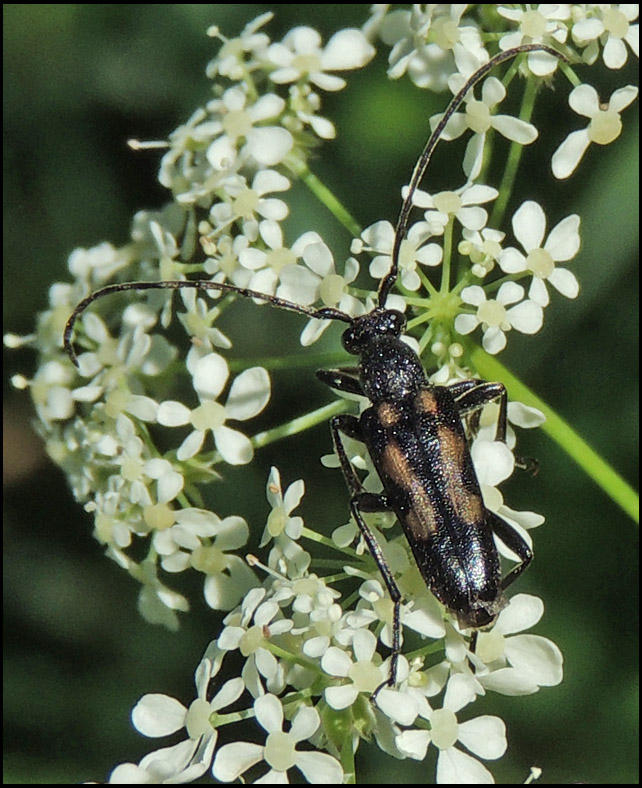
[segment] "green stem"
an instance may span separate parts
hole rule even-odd
[[[471,360],[480,376],[489,380],[502,380],[512,398],[543,411],[546,418],[543,429],[605,492],[616,503],[637,523],[639,519],[639,503],[638,496],[634,489],[559,416],[494,357],[478,347],[471,351]]]
[[[490,221],[488,226],[496,228],[500,226],[504,216],[508,202],[511,196],[524,147],[521,143],[511,142],[505,171],[499,189],[499,195],[495,202]],[[529,123],[533,113],[538,86],[537,80],[528,79],[526,83],[519,118]]]
[[[349,400],[338,400],[331,403],[271,429],[254,435],[251,440],[254,449],[261,448],[283,438],[298,434],[320,423],[328,421],[330,417],[347,411],[350,406]]]
[[[360,237],[362,230],[360,225],[333,193],[318,177],[308,169],[307,165],[292,158],[285,162],[292,173],[299,177],[315,196],[354,237]]]
[[[263,357],[228,359],[228,365],[231,371],[238,372],[256,366],[260,366],[268,370],[292,369],[346,365],[349,358],[345,352],[335,351],[315,353],[310,352],[293,355],[274,357]]]

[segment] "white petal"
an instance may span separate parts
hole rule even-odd
[[[620,112],[635,100],[639,92],[637,87],[631,85],[627,85],[614,91],[609,101],[609,109]]]
[[[412,724],[417,716],[418,710],[412,698],[404,696],[399,692],[388,688],[382,688],[377,697],[377,706],[392,720],[402,725],[408,726]]]
[[[570,133],[567,137],[560,145],[552,156],[552,171],[555,177],[559,179],[564,179],[570,176],[574,171],[579,163],[590,143],[590,140],[587,128]]]
[[[296,759],[295,764],[303,774],[308,782],[312,784],[342,784],[343,780],[343,771],[341,765],[335,758],[328,754],[314,751],[302,751],[296,753]]]
[[[162,694],[147,694],[140,699],[132,711],[132,721],[137,730],[144,735],[151,737],[159,737],[171,734],[183,727],[185,723],[186,708],[180,702],[173,698]]]
[[[213,698],[210,704],[212,711],[216,711],[234,703],[241,695],[245,688],[243,681],[241,677],[236,677],[225,682],[225,683]]]
[[[340,677],[347,677],[353,663],[348,654],[344,650],[332,645],[323,656],[321,662],[321,666],[324,671],[330,675]]]
[[[462,335],[466,335],[472,332],[477,326],[480,323],[475,315],[461,314],[456,317],[454,327],[457,332]]]
[[[495,77],[489,77],[483,82],[481,93],[483,103],[489,107],[493,107],[504,99],[506,95],[506,91],[500,80]]]
[[[189,434],[182,443],[177,452],[177,459],[181,461],[189,459],[198,453],[204,441],[206,433],[195,430]]]
[[[520,301],[524,296],[524,291],[523,287],[515,282],[510,281],[502,284],[498,290],[496,300],[504,306]]]
[[[527,253],[534,249],[540,248],[544,239],[546,228],[546,217],[540,205],[534,201],[525,201],[515,213],[512,219],[512,225],[515,236],[522,245]]]
[[[486,301],[486,297],[484,289],[477,285],[473,285],[464,288],[461,292],[462,299],[465,303],[478,306]]]
[[[623,41],[613,36],[609,36],[603,50],[603,59],[606,66],[611,69],[620,69],[626,64],[627,58],[627,48]]]
[[[316,72],[310,75],[310,81],[319,88],[328,91],[337,91],[343,89],[347,84],[345,80],[338,76],[320,72]]]
[[[502,441],[493,441],[479,440],[474,442],[471,453],[479,483],[483,485],[495,486],[510,476],[514,469],[514,455]]]
[[[507,749],[506,733],[504,723],[499,717],[484,715],[459,724],[459,741],[471,751],[480,757],[490,760],[500,758]]]
[[[544,247],[551,255],[555,262],[561,262],[569,260],[577,254],[580,246],[580,238],[579,234],[580,218],[577,214],[572,214],[559,222],[551,231],[545,243]]]
[[[226,417],[235,420],[246,420],[255,416],[263,410],[270,398],[270,380],[267,371],[261,367],[254,367],[245,370],[236,377],[231,387],[225,407]]]
[[[548,280],[560,293],[568,298],[576,298],[579,293],[579,284],[574,274],[569,270],[562,268],[556,268],[549,277]]]
[[[158,405],[158,412],[156,415],[157,422],[165,427],[180,427],[185,424],[189,424],[189,420],[191,412],[189,408],[185,407],[182,402],[177,402],[173,400],[168,400]]]
[[[395,744],[405,756],[418,760],[422,760],[425,758],[430,741],[430,735],[428,731],[420,730],[406,730],[395,737]]]
[[[248,108],[248,112],[251,118],[254,122],[275,118],[283,112],[286,105],[284,99],[274,94],[266,94],[259,97],[257,101],[252,106]]]
[[[254,707],[257,721],[267,732],[281,731],[283,723],[283,709],[280,701],[273,694],[267,694],[255,700]]]
[[[278,296],[294,302],[303,306],[307,306],[313,303],[317,298],[320,282],[319,278],[307,268],[300,265],[292,264],[283,267],[280,273],[280,284],[277,291]]]
[[[253,456],[253,448],[251,442],[244,434],[223,425],[214,431],[214,436],[216,447],[224,461],[233,465],[240,465],[249,463]]]
[[[228,377],[229,372],[227,363],[223,357],[215,353],[210,353],[198,360],[195,365],[193,371],[193,385],[198,394],[202,397],[215,399],[220,393],[224,387]]]
[[[542,308],[546,307],[549,303],[549,297],[547,288],[545,282],[537,277],[533,277],[528,292],[528,298]]]
[[[470,703],[475,700],[476,695],[474,678],[463,674],[454,674],[449,680],[444,697],[443,706],[451,711],[456,713]]]
[[[526,270],[526,257],[514,247],[509,247],[502,250],[498,259],[498,264],[505,273],[518,273]]]
[[[306,26],[297,26],[289,31],[283,40],[285,44],[298,54],[317,54],[322,42],[320,34],[316,29]]]
[[[275,170],[267,169],[269,170],[260,170],[255,176],[252,183],[252,188],[261,196],[272,192],[285,191],[289,189],[291,184],[288,178],[287,178]]]
[[[506,345],[506,338],[504,333],[500,328],[492,327],[485,331],[482,340],[482,347],[491,355],[499,353]]]
[[[581,84],[573,89],[569,95],[568,101],[570,106],[577,114],[591,118],[599,111],[599,97],[595,88],[591,85],[585,84]]]
[[[498,196],[498,192],[495,188],[480,184],[475,184],[462,191],[461,198],[462,205],[466,206],[482,204],[493,200]]]
[[[359,692],[353,684],[350,685],[327,687],[324,692],[325,699],[329,706],[336,710],[341,710],[347,708],[353,704],[357,698]]]
[[[343,70],[363,67],[374,56],[375,50],[361,31],[357,29],[343,29],[333,35],[325,47],[321,56],[322,69],[333,70]]]
[[[318,713],[315,708],[307,706],[302,706],[296,714],[292,721],[292,725],[290,731],[290,736],[297,742],[310,738],[316,731],[320,724],[320,718]]]
[[[209,146],[207,153],[207,158],[210,164],[216,169],[223,169],[231,167],[235,161],[237,152],[235,147],[228,136],[221,136]]]
[[[469,180],[473,180],[479,176],[483,162],[483,157],[486,133],[472,135],[467,144],[462,165],[462,169]]]
[[[473,206],[471,207],[462,207],[457,213],[457,218],[465,228],[473,231],[482,229],[486,224],[488,217],[486,210],[480,207]]]
[[[523,672],[530,674],[535,681],[541,686],[554,686],[560,683],[563,677],[563,657],[559,649],[551,640],[535,635],[516,635],[507,639],[505,645],[505,654],[512,666]]]
[[[558,58],[545,52],[539,52],[531,52],[528,56],[528,67],[533,74],[540,77],[547,76],[553,73],[557,67],[558,63]]]
[[[437,784],[494,784],[494,779],[491,773],[481,763],[471,756],[452,747],[440,752],[437,764],[436,780]]]
[[[181,491],[184,485],[184,480],[182,475],[177,472],[171,471],[160,477],[158,481],[157,491],[158,503],[166,503],[174,499]]]
[[[213,766],[213,777],[224,782],[233,782],[244,772],[263,759],[264,748],[257,744],[242,742],[235,742],[223,746],[217,751]]]
[[[543,310],[539,305],[527,300],[508,310],[507,317],[509,319],[511,326],[522,333],[529,334],[535,334],[541,329],[543,322]]]
[[[510,696],[521,696],[533,694],[539,690],[539,686],[535,680],[531,676],[511,667],[501,668],[478,678],[485,689],[502,694]]]
[[[247,136],[247,150],[260,165],[267,166],[272,166],[281,162],[293,146],[293,138],[289,131],[280,127],[260,127],[251,129]]]
[[[538,131],[533,125],[522,120],[508,115],[497,115],[492,118],[491,123],[492,127],[509,140],[514,141],[522,145],[526,145],[531,143],[538,137]]]
[[[521,593],[516,595],[510,600],[510,604],[500,614],[496,626],[498,630],[504,635],[508,635],[528,629],[538,623],[542,616],[544,611],[544,606],[542,600],[533,595]]]

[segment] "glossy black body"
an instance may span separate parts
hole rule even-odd
[[[492,534],[498,518],[485,508],[470,454],[457,399],[470,395],[471,388],[432,386],[427,379],[419,357],[400,337],[405,325],[403,315],[392,310],[377,309],[364,317],[356,318],[344,334],[344,345],[348,351],[359,356],[358,371],[337,370],[319,374],[322,380],[335,388],[360,390],[372,403],[357,420],[340,422],[337,428],[364,442],[382,483],[383,495],[361,494],[352,474],[353,496],[362,503],[361,510],[389,509],[395,513],[403,529],[423,578],[436,597],[454,614],[463,627],[482,627],[492,623],[504,604],[499,557]],[[346,385],[346,381],[357,379],[359,388]]]

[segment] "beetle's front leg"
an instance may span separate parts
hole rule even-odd
[[[334,447],[338,457],[343,475],[350,492],[350,507],[352,515],[381,574],[393,604],[392,638],[390,668],[388,679],[376,688],[371,697],[373,701],[384,686],[392,686],[396,681],[397,664],[400,651],[400,610],[401,594],[376,538],[364,519],[362,513],[386,511],[392,510],[386,495],[365,492],[359,479],[347,455],[340,433],[357,440],[362,440],[359,421],[356,417],[344,414],[335,416],[330,420],[330,425]]]
[[[359,371],[357,367],[351,367],[349,368],[344,368],[325,370],[317,370],[315,374],[319,380],[333,389],[347,393],[363,395],[363,391],[359,379]]]

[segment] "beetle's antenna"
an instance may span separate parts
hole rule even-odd
[[[524,44],[497,54],[471,75],[460,90],[452,99],[428,140],[414,168],[398,218],[395,230],[391,268],[379,285],[378,296],[378,306],[384,307],[390,291],[396,281],[398,274],[400,248],[408,226],[409,216],[413,206],[413,197],[418,186],[425,174],[433,152],[448,122],[464,100],[468,92],[496,66],[525,52],[544,51],[568,63],[567,57],[553,48],[542,44]]]
[[[119,283],[108,285],[91,293],[78,303],[67,321],[63,336],[63,346],[74,364],[78,367],[78,359],[72,343],[73,329],[76,321],[89,305],[96,300],[110,294],[133,290],[140,291],[144,290],[165,289],[171,290],[188,289],[211,290],[222,292],[233,292],[245,297],[266,301],[279,308],[295,312],[319,319],[338,320],[344,322],[351,323],[352,319],[349,315],[337,309],[329,307],[315,308],[303,306],[277,296],[267,294],[225,283],[220,283],[207,280],[163,280],[147,282],[143,281]]]

